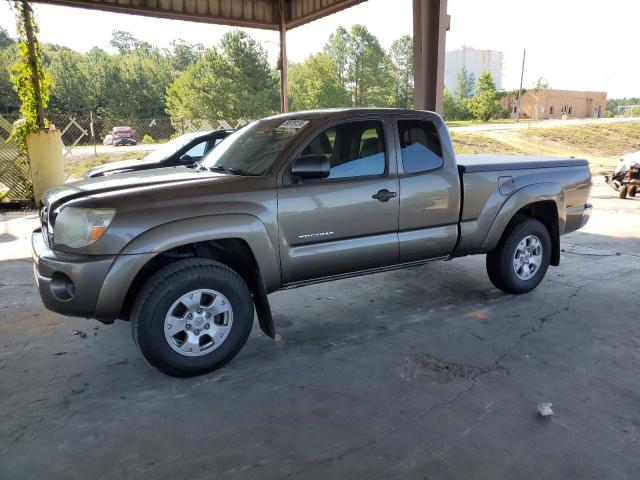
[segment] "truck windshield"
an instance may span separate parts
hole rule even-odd
[[[220,168],[228,171],[246,175],[264,175],[277,160],[282,151],[303,128],[307,125],[308,121],[304,120],[265,119],[251,123],[228,137],[224,141],[201,160],[200,165],[210,169]]]

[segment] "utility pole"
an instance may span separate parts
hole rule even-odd
[[[44,116],[37,64],[37,60],[36,53],[31,12],[31,8],[27,0],[22,0],[25,32],[27,37],[27,43],[29,55],[29,62],[31,67],[32,77],[37,114],[38,126],[40,130],[45,128]]]
[[[90,111],[90,130],[94,147],[94,156],[97,156],[97,151],[95,135],[94,124],[93,118],[92,111]]]
[[[526,48],[523,52],[522,64],[521,75],[520,87],[519,87],[517,100],[516,117],[516,122],[520,121],[519,120],[520,114],[520,104],[522,91],[523,79],[525,63],[526,53]]]

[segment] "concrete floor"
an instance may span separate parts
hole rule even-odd
[[[0,478],[30,479],[309,478],[524,479],[637,479],[640,474],[640,335],[638,286],[640,282],[640,200],[618,200],[608,187],[600,185],[594,190],[595,215],[586,230],[564,237],[562,266],[552,269],[539,289],[525,296],[504,295],[491,286],[484,272],[484,257],[474,257],[274,294],[271,299],[280,340],[269,340],[256,329],[240,356],[223,370],[188,381],[167,377],[150,368],[135,350],[126,322],[105,326],[93,321],[66,318],[43,310],[33,284],[30,260],[20,257],[28,250],[22,235],[0,231],[0,401]],[[552,402],[555,415],[545,420],[537,416],[537,402]],[[86,333],[86,337],[72,333],[75,328]]]

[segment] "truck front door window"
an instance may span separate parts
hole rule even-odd
[[[361,121],[347,123],[331,127],[315,137],[303,151],[301,155],[326,155],[330,160],[330,179],[361,177],[383,175],[386,168],[384,137],[382,124],[378,121]]]
[[[423,172],[441,167],[444,162],[441,145],[436,127],[432,122],[417,120],[402,120],[398,122],[398,130],[400,141],[403,166],[405,173],[414,173]]]

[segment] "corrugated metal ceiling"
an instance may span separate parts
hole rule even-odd
[[[80,7],[157,17],[222,24],[245,27],[279,30],[279,0],[31,0],[35,2]],[[286,24],[288,29],[301,25],[357,4],[367,0],[286,0]]]

